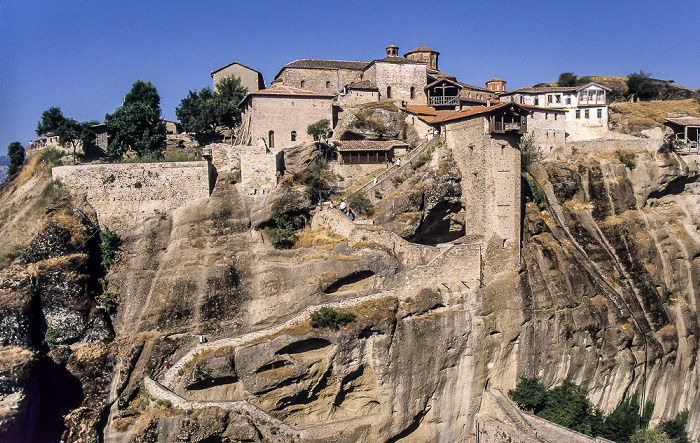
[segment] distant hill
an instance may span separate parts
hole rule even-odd
[[[665,100],[683,100],[693,98],[696,92],[692,89],[687,87],[677,85],[671,80],[651,79],[658,88],[659,92],[658,99]],[[607,87],[613,91],[610,94],[613,101],[622,101],[628,92],[627,84],[628,76],[585,76],[580,77]],[[552,86],[557,86],[557,81],[545,83]]]
[[[0,185],[4,183],[8,176],[8,166],[3,165],[1,166],[0,167]]]
[[[8,156],[0,156],[0,166],[9,166],[10,164],[10,160]]]

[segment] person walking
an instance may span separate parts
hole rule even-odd
[[[343,214],[346,214],[346,209],[347,207],[345,202],[343,201],[345,200],[341,200],[339,207],[339,208]]]

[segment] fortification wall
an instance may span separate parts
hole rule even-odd
[[[537,111],[528,116],[527,122],[528,136],[533,134],[533,146],[538,149],[542,157],[548,159],[563,159],[565,154],[566,133],[565,128],[565,122],[566,114],[553,112]]]
[[[53,180],[58,180],[73,193],[84,193],[88,201],[96,211],[100,225],[122,231],[150,216],[177,208],[198,199],[208,198],[210,191],[210,166],[205,160],[196,162],[104,164],[54,167],[52,171]]]
[[[257,195],[266,194],[273,190],[277,184],[277,168],[278,156],[283,156],[283,150],[276,153],[270,152],[260,146],[233,146],[230,150],[238,150],[240,159],[241,182],[247,193],[251,195]]]

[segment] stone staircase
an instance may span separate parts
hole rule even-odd
[[[354,193],[362,193],[373,202],[375,201],[372,191],[378,188],[381,188],[383,184],[387,183],[394,177],[405,172],[410,170],[417,159],[422,155],[444,142],[440,137],[436,137],[431,140],[425,140],[400,160],[402,164],[398,167],[391,167],[376,177],[376,184],[374,180],[370,181],[357,189]]]

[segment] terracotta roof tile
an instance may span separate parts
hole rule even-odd
[[[336,148],[339,152],[356,151],[388,151],[394,147],[399,146],[407,146],[407,143],[397,140],[386,141],[370,140],[349,140],[345,141],[336,142]]]
[[[412,50],[404,54],[404,57],[409,54],[411,54],[417,52],[433,52],[438,54],[439,56],[439,52],[437,51],[435,51],[422,45],[419,45],[419,46]]]
[[[367,80],[362,80],[364,81],[356,82],[352,82],[346,86],[350,89],[357,89],[374,90],[378,90],[377,86],[374,85],[371,81]]]

